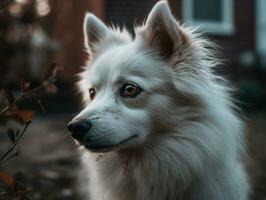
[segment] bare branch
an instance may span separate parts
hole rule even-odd
[[[1,156],[0,161],[0,165],[7,161],[8,160],[10,159],[7,158],[10,153],[12,152],[17,145],[20,140],[25,133],[27,129],[31,122],[30,120],[26,122],[23,129],[22,130],[18,135],[18,136],[14,142],[9,148],[5,154]]]

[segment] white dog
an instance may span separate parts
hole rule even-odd
[[[126,31],[108,27],[91,13],[86,15],[84,24],[85,42],[89,55],[89,61],[81,77],[79,87],[84,97],[84,109],[70,123],[68,127],[74,137],[81,145],[83,169],[80,174],[84,178],[90,180],[82,185],[83,189],[87,192],[86,199],[95,200],[248,200],[248,182],[240,160],[245,151],[243,142],[242,125],[235,113],[235,109],[228,91],[228,87],[223,79],[214,73],[214,68],[218,62],[213,50],[215,46],[191,29],[181,26],[173,17],[166,2],[161,1],[155,5],[143,26],[135,28],[135,38]]]

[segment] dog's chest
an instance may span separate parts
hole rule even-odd
[[[156,168],[151,168],[147,169],[147,167],[141,166],[137,163],[128,160],[115,157],[107,155],[103,156],[96,156],[92,155],[94,156],[90,156],[90,162],[86,162],[86,166],[85,167],[89,169],[88,171],[90,183],[89,184],[89,188],[91,200],[143,200],[151,199],[149,200],[176,199],[180,199],[172,193],[167,190],[172,190],[177,187],[173,181],[170,189],[163,181],[171,182],[171,180],[164,180],[164,177],[160,176],[160,170]]]
[[[90,195],[93,200],[99,200],[103,199],[114,200],[133,200],[137,199],[136,181],[134,179],[134,173],[129,168],[127,160],[121,161],[120,159],[114,158],[111,159],[107,157],[107,158],[97,156],[97,157],[92,160],[89,164],[89,185]]]

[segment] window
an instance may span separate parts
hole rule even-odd
[[[184,22],[188,25],[194,26],[198,26],[200,30],[208,33],[220,35],[229,35],[233,34],[234,30],[233,19],[233,0],[183,0],[183,14]]]
[[[261,62],[264,66],[266,69],[266,14],[265,10],[266,6],[266,1],[264,0],[257,0],[256,3],[256,30],[256,43],[257,51],[260,57],[261,61]]]

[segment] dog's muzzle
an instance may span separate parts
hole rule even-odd
[[[77,121],[71,121],[68,125],[68,130],[72,133],[72,137],[80,141],[84,138],[84,137],[90,130],[92,125],[90,121],[86,120],[87,121],[83,120],[79,120]]]
[[[137,137],[137,135],[132,135],[125,138],[122,138],[121,141],[113,141],[110,137],[109,138],[110,134],[102,133],[102,135],[100,134],[97,135],[92,129],[93,120],[89,120],[87,119],[85,120],[75,119],[68,124],[68,128],[71,133],[72,137],[77,140],[79,144],[83,146],[89,150],[96,152],[105,152],[113,150],[115,148],[120,147],[124,145],[133,139]]]

